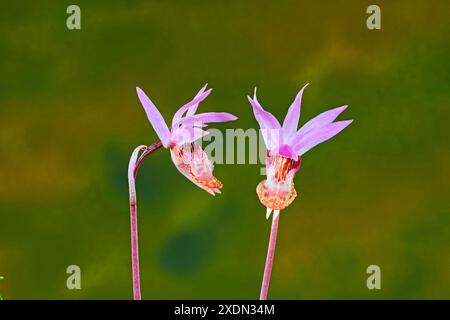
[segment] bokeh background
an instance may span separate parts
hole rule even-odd
[[[257,125],[245,96],[258,86],[260,101],[278,117],[283,116],[301,85],[311,82],[303,97],[302,123],[324,110],[346,104],[351,105],[342,118],[355,118],[354,123],[335,139],[307,152],[295,181],[300,197],[281,216],[279,238],[269,297],[275,299],[333,299],[338,298],[399,299],[450,298],[450,207],[449,200],[450,156],[448,123],[450,116],[450,1],[375,1],[381,7],[382,30],[369,31],[366,27],[366,9],[373,1],[80,1],[82,30],[69,31],[66,27],[68,1],[2,1],[0,25],[0,151],[0,276],[0,295],[7,299],[131,299],[131,283],[127,165],[132,149],[139,144],[151,144],[156,137],[135,94],[135,85],[142,86],[168,120],[179,106],[190,100],[206,81],[216,90],[200,107],[202,111],[227,110],[241,117],[237,122],[215,126],[221,129],[237,127],[247,129]],[[175,170],[167,150],[161,150],[145,161],[138,178],[140,250],[143,298],[152,299],[258,299],[270,225],[254,190],[260,179],[260,165],[217,165],[214,172],[224,183],[223,194],[214,198],[192,184]],[[382,290],[369,291],[366,287],[366,268],[375,263],[382,269]],[[73,263],[82,269],[82,291],[66,289],[66,268]]]

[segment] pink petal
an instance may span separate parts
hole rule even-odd
[[[173,143],[177,145],[182,145],[186,143],[190,143],[210,133],[200,128],[186,127],[179,127],[181,128],[177,128],[172,131],[172,138],[171,143]]]
[[[200,93],[203,89],[203,87],[193,100],[182,106],[175,114],[172,121],[172,126],[173,128],[173,124],[178,122],[182,117],[184,113],[185,112],[190,108],[194,106],[199,104],[202,101],[211,93],[212,89],[210,89],[205,92]]]
[[[263,109],[256,97],[256,88],[255,91],[254,99],[253,99],[248,96],[247,97],[253,108],[254,114],[257,121],[259,122],[261,129],[265,129],[269,128],[276,129],[280,129],[281,127],[279,121],[269,112]]]
[[[294,101],[291,105],[284,120],[283,125],[283,130],[284,136],[288,139],[295,134],[297,130],[300,117],[301,109],[301,105],[302,95],[304,90],[308,85],[307,83],[298,93]]]
[[[190,116],[194,115],[197,110],[199,104],[198,103],[189,108],[186,115],[189,116]],[[194,99],[198,97],[205,91],[208,84],[205,84],[205,85],[197,94],[194,98]]]
[[[349,106],[346,105],[326,111],[320,114],[306,123],[306,124],[301,127],[297,134],[298,137],[300,137],[308,132],[308,131],[317,129],[318,128],[323,127],[333,122],[333,121]]]
[[[302,155],[312,148],[321,143],[335,136],[352,122],[354,120],[347,120],[343,121],[334,122],[329,124],[324,127],[316,128],[318,129],[308,131],[292,148],[300,157]]]
[[[248,96],[247,97],[252,106],[255,117],[260,126],[261,130],[267,149],[271,150],[276,149],[281,142],[282,138],[281,126],[276,118],[269,112],[265,111],[259,103],[256,98],[256,92],[253,99]]]
[[[153,103],[144,92],[143,90],[136,86],[137,93],[141,103],[143,106],[147,116],[154,129],[162,143],[164,147],[167,147],[170,139],[170,132],[161,114]]]
[[[280,129],[272,129],[268,128],[270,129],[262,129],[260,130],[264,140],[267,150],[274,151],[272,152],[277,152],[277,151],[282,144],[283,143],[283,139],[282,130]]]
[[[188,117],[188,116],[181,119],[178,123],[181,124],[188,124],[199,123],[199,124],[216,123],[233,121],[239,118],[229,113],[223,112],[209,112],[207,113],[203,113]]]

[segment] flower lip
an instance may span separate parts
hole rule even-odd
[[[277,210],[282,210],[288,207],[293,201],[296,197],[297,193],[295,189],[294,183],[286,184],[287,189],[282,191],[275,191],[269,188],[269,184],[267,180],[264,180],[258,184],[256,191],[260,201],[265,207],[270,209]]]
[[[256,190],[261,203],[268,208],[276,210],[280,210],[284,209],[290,205],[297,195],[294,185],[293,179],[295,175],[300,168],[301,164],[301,157],[297,160],[277,154],[273,154],[268,150],[266,157],[266,165],[267,179],[259,183]]]
[[[285,157],[281,155],[275,154],[273,155],[268,152],[267,157],[267,164],[269,169],[268,180],[272,180],[273,179],[277,182],[283,182],[293,178],[293,177],[301,167],[301,157],[299,157],[296,160],[289,157]]]
[[[216,193],[220,193],[220,189],[222,188],[222,182],[213,176],[213,166],[206,154],[197,143],[193,142],[180,145],[176,145],[170,149],[172,159],[176,167],[179,171],[181,173],[192,182],[209,193],[213,195]]]

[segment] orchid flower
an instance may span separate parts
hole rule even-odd
[[[347,107],[346,105],[323,112],[298,129],[298,125],[301,111],[301,101],[304,89],[309,85],[307,83],[299,92],[288,110],[282,125],[273,115],[262,107],[256,96],[256,88],[253,97],[248,97],[256,119],[260,126],[263,138],[267,147],[266,162],[266,179],[259,183],[256,190],[260,201],[266,208],[266,219],[274,211],[268,252],[261,291],[260,299],[265,300],[267,296],[275,248],[280,210],[287,208],[297,196],[293,180],[301,165],[303,155],[312,148],[336,135],[349,125],[354,120],[334,121]]]
[[[213,166],[203,149],[195,141],[209,133],[203,129],[210,123],[225,122],[236,120],[236,116],[223,112],[209,112],[196,114],[199,104],[211,93],[212,89],[206,90],[206,84],[192,100],[181,107],[174,115],[169,129],[161,114],[153,103],[139,87],[136,88],[138,96],[149,120],[160,140],[149,146],[141,145],[134,150],[130,159],[128,173],[130,200],[131,235],[132,249],[133,294],[135,300],[141,300],[138,250],[137,217],[135,182],[138,170],[143,160],[155,151],[162,147],[170,150],[172,160],[179,171],[193,183],[213,195],[220,192],[223,184],[213,176]],[[138,159],[138,154],[142,149],[144,151]]]
[[[208,134],[208,132],[201,129],[209,123],[234,121],[238,118],[231,114],[223,112],[212,112],[195,114],[199,104],[209,95],[212,89],[205,91],[206,85],[197,93],[193,100],[182,106],[175,114],[172,120],[171,130],[169,129],[163,118],[153,103],[141,89],[137,87],[137,93],[149,120],[157,134],[163,146],[170,150],[172,159],[178,170],[192,182],[201,188],[213,195],[220,192],[219,190],[223,184],[212,175],[213,167],[202,148],[194,141]],[[185,112],[187,116],[183,116]]]

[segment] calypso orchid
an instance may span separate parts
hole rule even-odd
[[[192,100],[181,107],[175,114],[172,120],[170,129],[161,114],[153,103],[140,88],[136,88],[138,96],[149,120],[160,140],[149,146],[141,145],[134,150],[130,159],[128,171],[130,206],[133,286],[133,295],[135,300],[141,300],[138,247],[137,214],[135,183],[138,170],[144,159],[155,151],[162,147],[170,150],[172,160],[179,171],[192,182],[212,195],[219,194],[223,184],[213,176],[213,166],[205,152],[195,141],[209,133],[203,129],[210,123],[226,122],[236,120],[236,116],[223,112],[211,112],[196,114],[198,105],[211,93],[212,89],[206,90],[206,84]],[[140,150],[144,153],[138,157]]]
[[[306,84],[299,92],[289,108],[282,125],[274,116],[263,108],[256,97],[256,88],[252,99],[249,95],[248,100],[252,106],[255,117],[260,126],[263,138],[267,147],[266,162],[266,179],[259,183],[256,190],[260,201],[267,209],[266,214],[267,220],[274,209],[269,246],[262,286],[260,299],[266,300],[267,296],[275,248],[279,217],[279,211],[289,206],[297,196],[293,180],[301,165],[301,156],[314,147],[336,135],[349,125],[354,120],[334,121],[347,107],[346,105],[323,112],[298,129],[298,125],[301,111],[301,101],[303,92],[308,84]]]
[[[222,183],[212,175],[213,167],[206,154],[195,141],[209,133],[201,129],[209,123],[234,121],[238,118],[231,114],[223,112],[212,112],[195,114],[199,104],[209,95],[212,89],[206,90],[206,84],[198,93],[193,100],[182,106],[175,114],[172,120],[171,129],[169,129],[162,116],[152,102],[140,88],[137,88],[137,93],[149,120],[157,134],[163,146],[170,150],[172,159],[178,170],[191,181],[198,186],[213,195],[221,191],[218,190],[222,188]]]
[[[352,120],[333,122],[347,107],[347,105],[342,106],[322,113],[308,122],[298,130],[298,126],[300,115],[302,94],[308,83],[299,92],[289,109],[282,126],[272,114],[263,109],[256,96],[256,89],[253,98],[247,97],[253,108],[255,117],[260,126],[267,149],[266,162],[266,171],[267,179],[261,182],[257,188],[257,193],[262,204],[270,210],[280,210],[284,209],[290,205],[297,195],[294,185],[293,179],[301,165],[301,156],[317,145],[331,138],[337,134],[350,124]]]

